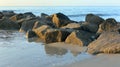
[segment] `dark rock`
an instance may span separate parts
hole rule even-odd
[[[117,24],[116,20],[112,18],[107,18],[109,19],[106,19],[103,23],[99,25],[99,29],[97,33],[101,33],[105,31],[114,31],[116,29],[117,25]]]
[[[93,33],[96,33],[98,30],[99,26],[95,24],[87,23],[89,22],[84,22],[83,24],[82,22],[80,29],[86,31]]]
[[[52,17],[52,21],[57,27],[61,27],[67,25],[69,22],[70,24],[70,19],[65,15],[61,13],[55,13],[57,14],[53,14]]]
[[[2,19],[4,15],[3,16],[2,12],[0,12],[0,19]]]
[[[88,49],[88,51],[87,52],[91,54],[95,54],[104,53],[120,53],[120,34],[117,32],[105,32],[101,34],[98,39],[89,44]]]
[[[7,30],[18,30],[20,27],[18,24],[12,21],[7,18],[2,18],[4,19],[0,19],[0,29]]]
[[[93,40],[91,38],[95,35],[92,33],[80,30],[81,31],[76,31],[71,33],[67,38],[65,41],[67,43],[69,43],[82,46],[86,46]]]
[[[104,20],[104,19],[96,15],[92,14],[87,14],[85,20],[86,22],[98,25],[102,23]]]
[[[34,31],[30,30],[28,32],[27,30],[26,37],[28,38],[32,38],[37,37],[36,33]]]
[[[6,17],[10,17],[16,14],[12,11],[3,11],[2,14]]]
[[[46,13],[41,13],[41,18],[45,18],[49,16],[50,15],[44,14]]]
[[[40,20],[36,18],[32,18],[30,19],[22,22],[22,24],[20,30],[20,32],[27,32],[28,30],[32,30],[36,22]]]
[[[31,12],[28,12],[24,13],[24,16],[27,17],[33,17],[31,18],[37,17]]]

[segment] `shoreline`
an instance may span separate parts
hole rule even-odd
[[[120,63],[120,57],[119,59],[120,55],[120,54],[100,54],[98,55],[88,59],[85,59],[85,60],[73,63],[67,65],[59,66],[57,67],[119,67],[120,66],[119,61]]]

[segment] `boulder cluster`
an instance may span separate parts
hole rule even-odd
[[[72,44],[82,46],[88,46],[88,48],[87,52],[92,54],[105,53],[120,53],[120,23],[119,23],[113,18],[103,19],[103,18],[98,16],[94,14],[87,14],[85,18],[85,21],[81,21],[79,22],[71,20],[71,19],[62,13],[57,13],[50,15],[46,15],[48,14],[41,13],[41,16],[36,16],[32,13],[31,12],[21,13],[18,14],[13,12],[14,11],[4,11],[0,12],[0,29],[3,30],[19,30],[19,32],[23,32],[25,33],[27,38],[29,39],[34,38],[38,38],[43,42],[49,44],[47,43],[63,42]]]

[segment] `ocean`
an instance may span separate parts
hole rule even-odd
[[[20,33],[17,31],[6,31],[0,30],[0,67],[53,67],[60,66],[65,64],[69,64],[84,60],[92,57],[93,56],[85,52],[74,51],[74,50],[58,47],[56,47],[44,45],[44,43],[38,42],[30,42],[25,38],[25,34],[24,33]],[[12,11],[11,10],[17,13],[20,13],[31,12],[37,16],[40,16],[41,13],[45,13],[50,15],[56,13],[60,12],[68,16],[71,20],[80,21],[84,21],[85,19],[86,14],[91,13],[92,13],[104,18],[104,19],[109,18],[114,18],[118,21],[120,21],[120,7],[81,7],[75,6],[77,7],[0,7],[0,11],[8,10]]]
[[[103,6],[99,7],[95,6],[97,7],[91,7],[93,6],[89,7],[76,6],[72,7],[74,6],[69,7],[71,6],[67,7],[0,7],[0,11],[7,10],[12,10],[17,13],[20,13],[31,12],[36,15],[39,16],[40,16],[41,13],[45,13],[50,15],[56,13],[60,12],[68,16],[71,20],[80,21],[84,21],[85,19],[86,14],[92,13],[104,18],[105,19],[110,18],[114,18],[118,21],[120,21],[119,17],[120,19],[120,14],[119,10],[120,12],[120,7],[118,6],[114,7],[116,6],[113,6],[109,7],[111,6],[107,7]]]

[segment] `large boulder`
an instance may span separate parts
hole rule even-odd
[[[24,17],[33,17],[31,18],[37,17],[31,12],[26,12],[25,14],[24,12]]]
[[[78,31],[73,32],[66,38],[65,42],[68,43],[69,43],[81,46],[86,46],[94,39],[91,39],[95,37],[94,34],[84,31],[80,30]]]
[[[71,33],[65,30],[60,30],[52,29],[48,29],[45,34],[44,37],[45,35],[45,43],[52,43],[57,42],[61,42],[65,41],[67,37],[67,36]]]
[[[43,25],[35,29],[32,30],[38,35],[40,39],[44,39],[44,35],[47,29],[50,29],[51,27],[47,25]]]
[[[2,18],[4,19],[0,19],[0,29],[7,30],[18,30],[20,27],[18,24],[12,21],[7,18]]]
[[[82,23],[79,29],[93,33],[96,33],[98,30],[99,26],[95,24],[87,23],[89,22],[86,22]]]
[[[36,22],[39,21],[37,18],[32,18],[30,19],[22,22],[22,24],[20,30],[20,32],[27,32],[28,30],[32,30]]]
[[[59,29],[54,29],[47,25],[42,25],[42,26],[33,30],[39,37],[40,38],[46,43],[60,42],[65,41],[65,40],[70,33],[70,32],[65,30]]]
[[[57,27],[61,27],[67,25],[69,22],[70,24],[70,19],[65,15],[61,13],[55,13],[57,14],[53,14],[52,17],[52,21]]]
[[[103,23],[99,25],[99,28],[97,33],[101,33],[105,31],[114,31],[118,28],[117,21],[116,20],[112,18],[107,18],[109,19],[106,19]]]
[[[104,19],[96,15],[92,14],[87,14],[85,20],[86,22],[98,25],[102,23],[104,20]]]
[[[105,32],[101,34],[98,39],[89,44],[88,49],[88,51],[87,52],[91,54],[105,53],[120,53],[120,34],[117,32]]]

